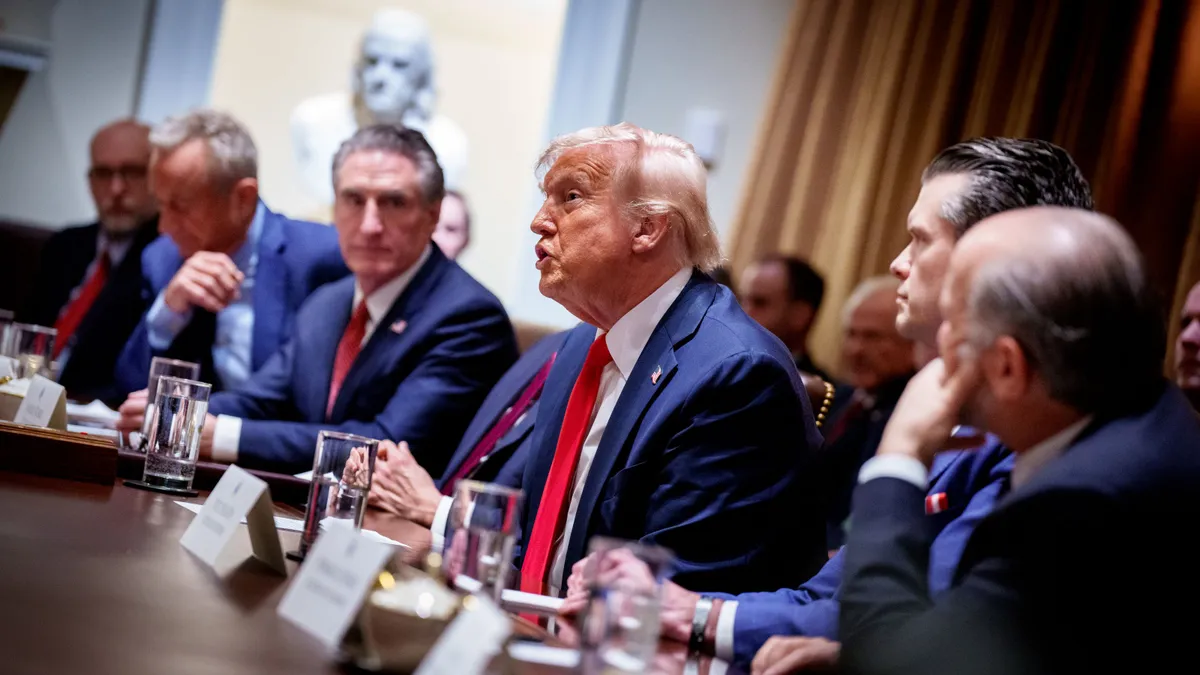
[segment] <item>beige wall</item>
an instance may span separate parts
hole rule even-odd
[[[381,0],[226,0],[210,95],[211,106],[231,112],[248,125],[259,147],[261,185],[264,198],[273,209],[295,216],[314,216],[313,201],[303,193],[293,159],[289,123],[294,106],[310,96],[349,89],[351,69],[360,35],[375,10],[392,5],[422,14],[431,26],[436,61],[439,113],[457,122],[470,142],[470,161],[465,187],[474,215],[474,239],[460,261],[478,279],[504,299],[513,283],[512,243],[528,226],[527,202],[534,163],[542,142],[547,109],[551,98],[560,33],[567,0],[412,0],[385,2]]]

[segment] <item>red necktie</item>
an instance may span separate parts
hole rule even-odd
[[[103,289],[108,277],[110,264],[108,255],[106,250],[102,250],[92,274],[80,289],[74,300],[61,312],[54,326],[57,331],[56,341],[53,351],[52,358],[57,359]]]
[[[472,450],[468,457],[450,479],[444,485],[441,492],[450,497],[457,482],[469,475],[494,448],[501,438],[512,429],[520,418],[540,395],[555,358],[555,354],[552,354],[514,403]]]
[[[328,397],[326,415],[327,419],[331,417],[334,406],[343,383],[353,363],[361,350],[363,340],[365,336],[368,317],[368,312],[364,299],[356,308],[338,345],[334,362]]]
[[[568,507],[568,495],[572,486],[581,448],[586,436],[598,394],[603,368],[613,360],[605,340],[603,335],[593,343],[570,395],[552,463],[526,549],[521,572],[521,591],[538,594],[543,593],[553,546],[561,531]]]

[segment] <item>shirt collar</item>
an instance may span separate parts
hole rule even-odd
[[[374,291],[371,295],[366,297],[366,304],[369,317],[372,323],[377,323],[383,319],[396,301],[431,255],[432,244],[428,244],[417,261],[402,273]],[[361,286],[356,280],[352,308],[357,307],[364,297]]]
[[[1088,415],[1068,426],[1024,452],[1017,454],[1011,476],[1011,484],[1014,489],[1025,483],[1035,474],[1060,455],[1075,439],[1092,420],[1092,416]]]
[[[257,249],[263,227],[265,216],[265,204],[259,200],[244,242],[230,257],[240,271],[248,276],[252,276],[257,258]]]
[[[99,259],[102,252],[106,252],[108,257],[110,269],[114,269],[120,266],[124,258],[132,246],[135,235],[118,240],[114,240],[108,236],[101,227],[97,241],[97,260]]]
[[[686,267],[681,269],[666,282],[618,320],[607,334],[606,341],[614,362],[624,378],[628,380],[639,357],[654,330],[686,286],[691,277],[692,269]],[[603,331],[598,331],[598,335],[604,335]]]

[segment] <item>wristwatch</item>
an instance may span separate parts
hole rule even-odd
[[[689,639],[689,650],[695,652],[699,652],[703,646],[705,630],[712,607],[713,603],[712,598],[702,596],[698,600],[693,617],[691,631]]]

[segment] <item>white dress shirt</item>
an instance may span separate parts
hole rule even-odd
[[[602,371],[598,394],[591,421],[582,446],[573,481],[564,532],[553,544],[549,583],[551,595],[558,596],[571,571],[564,569],[568,546],[576,520],[577,511],[592,463],[612,413],[627,381],[652,333],[688,283],[692,273],[691,268],[682,268],[666,282],[618,320],[607,334],[598,330],[597,337],[605,339],[613,360]]]
[[[430,256],[432,244],[428,244],[417,261],[401,274],[377,289],[370,295],[366,297],[360,285],[356,282],[351,308],[351,315],[365,296],[368,316],[362,346],[368,342],[377,327],[420,269]],[[212,454],[216,461],[233,463],[237,461],[242,418],[226,415],[219,415],[214,428]]]
[[[1011,475],[1011,488],[1017,488],[1062,453],[1092,420],[1092,416],[1085,416],[1022,453],[1017,455]],[[909,456],[897,455],[884,455],[871,458],[862,466],[858,478],[860,484],[876,478],[888,477],[906,481],[923,490],[927,490],[929,470],[921,461]],[[724,602],[718,618],[715,650],[717,657],[728,660],[733,657],[737,601]]]

